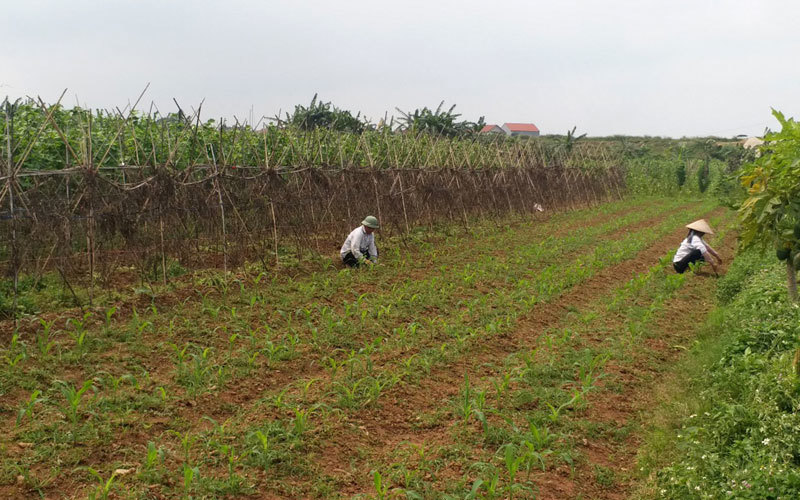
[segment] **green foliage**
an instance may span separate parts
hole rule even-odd
[[[684,163],[678,163],[675,169],[676,175],[677,184],[679,189],[683,187],[685,183],[686,177],[686,167]]]
[[[400,129],[413,135],[424,134],[447,137],[456,137],[469,135],[478,132],[485,124],[483,117],[476,122],[456,121],[461,115],[453,112],[455,108],[455,104],[445,111],[443,110],[444,102],[443,100],[436,109],[432,110],[426,107],[407,112],[396,110],[401,114],[400,123]]]
[[[637,157],[626,160],[626,183],[630,192],[637,195],[652,195],[656,193],[667,194],[677,193],[682,186],[676,182],[674,172],[683,163],[678,159],[669,155],[665,156],[659,156]]]
[[[707,159],[697,170],[697,181],[698,191],[701,193],[705,193],[709,185],[710,181],[709,164],[710,163]]]
[[[373,483],[376,493],[378,499],[382,500],[386,498],[388,493],[389,488],[389,484],[384,481],[382,476],[379,471],[375,470],[373,473]]]
[[[725,305],[731,302],[741,290],[744,285],[750,277],[762,267],[763,256],[758,252],[752,249],[751,250],[740,252],[725,274],[717,282],[717,289],[716,293],[717,299],[721,304]]]
[[[791,300],[800,301],[797,291],[796,272],[800,259],[796,257],[800,246],[800,240],[795,229],[800,223],[800,139],[800,124],[791,118],[788,119],[781,113],[773,109],[773,116],[778,120],[782,127],[781,131],[768,133],[765,137],[765,144],[760,148],[761,156],[754,161],[743,166],[740,176],[741,183],[747,191],[748,197],[742,204],[739,210],[742,230],[740,236],[742,245],[746,248],[755,244],[765,248],[770,245],[776,247],[776,258],[786,261],[787,286]]]
[[[13,297],[13,279],[0,279],[0,319],[11,319],[15,314],[19,316],[23,314],[34,314],[39,310],[39,306],[30,296],[43,291],[47,287],[43,280],[38,280],[33,276],[20,276],[17,285],[18,296],[16,312],[13,308],[14,304]]]
[[[286,123],[301,130],[313,130],[318,128],[322,128],[342,132],[347,132],[359,134],[363,132],[366,128],[366,123],[360,119],[360,113],[354,117],[349,111],[342,110],[334,106],[329,102],[325,103],[317,100],[317,94],[315,94],[307,108],[301,105],[296,105],[292,115],[287,115]]]
[[[586,132],[580,135],[576,135],[576,131],[577,127],[575,125],[572,130],[568,130],[566,135],[564,139],[563,146],[565,152],[570,153],[572,152],[576,144],[587,136]]]
[[[662,498],[793,498],[800,487],[800,417],[796,410],[800,407],[800,381],[793,368],[793,357],[800,335],[800,310],[789,302],[782,288],[780,266],[769,264],[771,258],[751,252],[733,267],[756,267],[748,279],[739,269],[731,269],[740,291],[721,312],[722,322],[713,326],[714,330],[710,335],[722,346],[722,354],[714,364],[696,375],[692,385],[701,387],[700,393],[686,396],[694,399],[693,414],[685,418],[675,437],[677,461],[657,473],[657,488]],[[735,287],[728,287],[722,294],[727,300]]]
[[[739,210],[742,228],[741,239],[744,246],[759,245],[764,247],[786,243],[797,243],[798,239],[794,236],[794,228],[800,221],[800,141],[800,124],[793,119],[786,119],[781,112],[773,110],[773,114],[782,126],[781,131],[769,133],[765,137],[766,144],[761,147],[761,156],[754,161],[743,166],[740,175],[741,183],[747,191],[748,197]]]

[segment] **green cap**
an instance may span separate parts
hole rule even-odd
[[[379,229],[380,227],[378,220],[376,217],[370,215],[370,216],[365,217],[361,224],[367,227],[369,227],[375,229]]]

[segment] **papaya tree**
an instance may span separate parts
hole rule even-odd
[[[743,247],[759,245],[763,248],[771,246],[775,248],[776,258],[785,262],[789,295],[792,301],[798,302],[797,281],[797,270],[800,266],[800,124],[792,118],[786,119],[782,113],[773,110],[772,114],[780,123],[781,131],[766,133],[764,145],[760,147],[760,156],[742,167],[740,178],[748,196],[739,209],[741,228],[740,238]]]

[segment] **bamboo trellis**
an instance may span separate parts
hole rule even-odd
[[[415,227],[450,220],[467,226],[473,217],[503,217],[509,214],[534,214],[542,207],[549,212],[589,205],[623,195],[624,173],[602,146],[578,147],[569,154],[545,151],[537,141],[514,141],[498,145],[433,138],[400,140],[388,134],[354,138],[326,132],[291,135],[288,148],[270,146],[267,134],[237,123],[234,129],[219,127],[218,141],[196,140],[196,147],[204,152],[185,162],[186,140],[198,131],[199,107],[176,135],[167,129],[151,132],[151,151],[146,149],[132,127],[133,104],[127,114],[117,109],[118,129],[100,145],[94,140],[92,113],[80,122],[80,141],[72,140],[52,116],[56,107],[39,102],[43,123],[27,145],[15,141],[13,113],[7,101],[5,117],[6,153],[0,183],[0,218],[0,259],[13,282],[14,310],[20,273],[37,281],[48,271],[56,271],[70,291],[76,280],[87,288],[90,303],[97,285],[111,285],[132,268],[139,278],[166,282],[173,262],[185,267],[220,267],[227,270],[249,260],[270,268],[281,262],[281,251],[310,251],[335,256],[341,238],[367,214],[378,215],[387,233],[405,235]],[[42,170],[29,159],[44,131],[59,136],[66,159],[60,169]],[[129,161],[110,166],[109,158],[123,141],[134,146]],[[234,163],[236,152],[249,148],[255,161],[246,165]],[[263,148],[252,148],[254,133],[262,143]],[[292,154],[293,164],[284,161]]]

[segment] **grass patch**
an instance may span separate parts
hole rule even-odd
[[[697,342],[675,373],[680,373],[663,396],[665,400],[653,419],[654,424],[639,455],[639,470],[647,479],[635,496],[639,498],[794,498],[800,486],[800,383],[791,366],[800,333],[800,308],[787,301],[783,270],[774,260],[749,251],[738,257],[721,283],[718,294],[722,306],[711,315]]]

